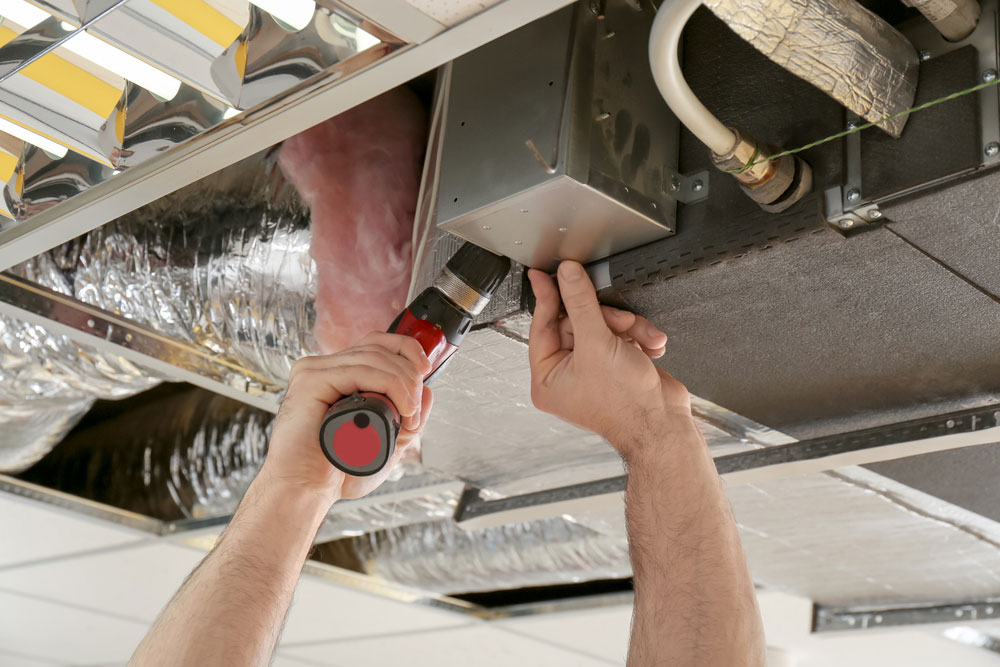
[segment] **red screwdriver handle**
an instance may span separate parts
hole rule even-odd
[[[327,412],[320,430],[320,441],[321,447],[328,460],[341,471],[354,476],[367,476],[375,474],[386,465],[392,456],[400,426],[400,415],[390,399],[378,393],[356,393],[335,403]]]
[[[368,476],[376,473],[386,465],[393,455],[400,426],[399,412],[388,397],[377,393],[361,393],[343,398],[331,406],[325,416],[320,432],[320,443],[326,457],[340,470],[353,476]],[[415,316],[407,308],[389,328],[388,332],[411,336],[420,343],[432,367],[426,377],[430,378],[456,350],[456,346],[450,344],[439,325]]]

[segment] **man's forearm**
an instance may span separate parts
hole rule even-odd
[[[680,420],[648,434],[651,441],[635,448],[633,458],[627,462],[626,516],[634,575],[635,615],[628,662],[631,667],[650,665],[691,665],[764,666],[765,644],[753,585],[748,571],[735,521],[711,456],[693,420]]]
[[[330,500],[312,492],[307,492],[269,477],[267,465],[251,486],[218,545],[192,574],[164,610],[135,653],[130,665],[200,665],[217,664],[268,665],[279,636],[299,575],[319,526],[330,506]]]

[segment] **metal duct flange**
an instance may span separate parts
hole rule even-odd
[[[959,41],[969,36],[975,29],[981,14],[981,6],[977,0],[903,0],[903,4],[918,9],[938,30],[944,38],[950,41]]]
[[[797,155],[787,155],[771,161],[766,158],[779,152],[776,148],[766,145],[760,145],[743,131],[731,128],[737,140],[732,150],[724,155],[712,154],[713,161],[720,170],[730,173],[739,181],[742,190],[768,212],[781,212],[790,207],[811,191],[813,178],[811,166]]]
[[[915,49],[907,39],[886,22],[853,0],[705,0],[704,4],[740,36],[777,64],[821,89],[853,112],[873,123],[907,110],[913,105],[919,61]],[[892,136],[899,138],[908,116],[901,116],[878,125]]]

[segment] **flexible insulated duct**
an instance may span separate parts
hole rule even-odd
[[[97,398],[115,399],[131,395],[155,385],[158,381],[123,358],[108,355],[49,332],[42,327],[0,314],[0,472],[15,473],[28,468],[59,442],[87,411]],[[53,256],[46,254],[14,268],[13,273],[64,294],[71,294],[71,288]]]
[[[413,92],[401,87],[291,138],[281,150],[282,169],[278,168],[278,151],[252,156],[39,257],[23,267],[36,282],[138,322],[166,336],[195,344],[234,362],[264,384],[284,386],[294,360],[304,355],[341,350],[372,330],[384,330],[402,306],[410,279],[412,226],[426,132],[424,111]],[[0,394],[7,407],[0,420],[7,427],[0,457],[0,472],[23,470],[57,443],[97,398],[117,398],[157,383],[129,365],[124,372],[99,356],[39,328],[4,319],[0,352],[6,352],[3,377],[9,377]],[[65,411],[56,420],[39,405],[30,411],[28,400],[41,397],[64,401]],[[106,389],[92,378],[95,368],[130,382],[127,388]],[[54,366],[60,369],[56,390],[39,380]],[[307,205],[283,175],[303,191]]]

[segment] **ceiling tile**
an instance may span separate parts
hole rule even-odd
[[[0,649],[0,665],[7,667],[52,667],[60,663],[51,660],[34,658],[23,655],[10,652]]]
[[[526,635],[612,661],[618,664],[624,664],[627,652],[632,613],[632,604],[587,610],[519,617],[499,622],[500,626],[519,634]]]
[[[532,639],[481,624],[463,628],[410,633],[392,636],[290,647],[282,649],[282,654],[338,667],[397,667],[402,664],[411,667],[509,667],[601,667],[621,663],[593,658]]]
[[[111,662],[125,663],[148,629],[146,624],[128,621],[6,592],[0,591],[0,647],[14,654],[30,655],[62,665],[71,664]],[[4,665],[34,665],[30,662],[7,662],[7,654],[0,654],[0,662]]]
[[[134,547],[34,565],[17,567],[0,571],[0,588],[35,595],[39,597],[128,617],[142,622],[152,622],[189,573],[206,554],[189,548],[164,542],[140,544]]]
[[[298,586],[282,639],[283,644],[317,641],[451,627],[471,623],[471,618],[462,614],[415,604],[397,601],[337,585],[309,575],[303,575]]]
[[[98,520],[80,516],[74,516],[65,511],[40,502],[23,498],[0,495],[0,534],[3,538],[0,548],[0,568],[20,563],[28,563],[63,555],[107,547],[148,538],[144,533]]]

